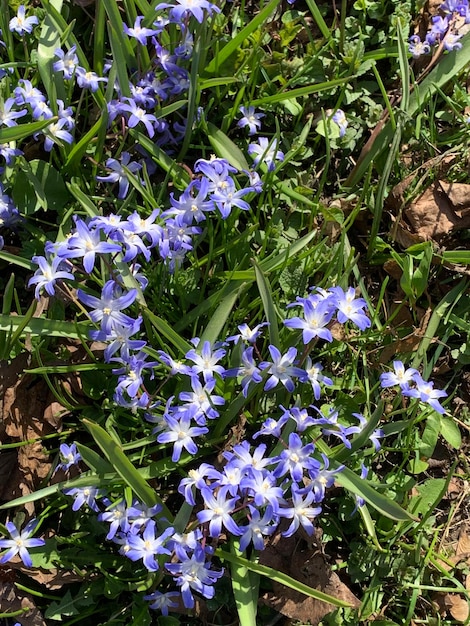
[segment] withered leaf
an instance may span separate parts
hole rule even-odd
[[[13,585],[9,583],[3,583],[0,588],[0,612],[7,612],[12,613],[27,609],[27,611],[15,619],[23,626],[47,626],[40,612],[37,608],[32,597],[19,590]]]
[[[360,602],[356,597],[331,569],[323,555],[316,549],[309,546],[307,542],[296,536],[285,538],[279,532],[271,538],[266,547],[260,554],[260,563],[287,574],[299,581],[313,588],[350,603],[354,607],[360,607]],[[273,591],[265,594],[262,598],[263,602],[289,618],[316,626],[325,616],[336,608],[331,604],[319,601],[273,581]]]

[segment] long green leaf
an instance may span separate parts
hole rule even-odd
[[[335,475],[337,482],[347,490],[361,497],[375,508],[378,512],[391,519],[397,521],[404,521],[417,520],[394,501],[379,493],[365,480],[360,477],[348,468],[344,468]],[[332,467],[338,467],[337,461],[332,461]]]
[[[249,165],[243,153],[234,142],[229,139],[225,133],[209,122],[207,125],[208,131],[208,137],[211,144],[217,155],[225,159],[233,166],[240,170],[249,170]]]
[[[5,127],[0,129],[0,143],[7,143],[13,141],[18,141],[27,137],[31,136],[45,128],[58,119],[54,117],[49,119],[10,127]]]
[[[264,105],[276,103],[304,96],[308,96],[322,91],[331,90],[335,87],[342,84],[348,83],[354,80],[355,76],[349,76],[344,78],[334,79],[330,81],[298,88],[287,91],[281,91],[275,94],[254,99],[249,102],[254,106]]]
[[[178,349],[181,354],[185,354],[194,347],[181,337],[166,321],[152,313],[148,308],[144,308],[143,313],[144,317],[147,317],[156,330],[164,336],[172,345]]]
[[[344,608],[351,607],[351,604],[312,588],[298,581],[284,573],[277,571],[272,568],[252,562],[244,558],[227,552],[219,548],[215,550],[216,556],[222,560],[231,563],[272,580],[295,590],[307,596],[312,597],[320,601],[329,603],[335,606]]]
[[[129,460],[122,449],[110,435],[99,425],[87,419],[82,419],[84,424],[90,432],[107,459],[115,470],[129,487],[133,490],[137,497],[148,506],[152,506],[158,503],[162,506],[162,512],[169,522],[173,517],[166,506],[156,493]]]
[[[236,36],[231,39],[217,54],[204,69],[204,73],[213,74],[218,71],[218,68],[233,54],[237,52],[245,40],[263,24],[265,24],[268,18],[280,3],[280,0],[271,0],[267,4],[250,23],[238,32]]]
[[[254,267],[256,279],[267,320],[269,323],[269,330],[270,344],[278,348],[280,347],[279,334],[278,319],[273,300],[271,286],[266,276],[255,259],[252,259],[252,263]]]
[[[244,566],[234,563],[230,563],[230,572],[233,592],[240,623],[240,626],[252,626],[256,625],[257,606],[259,591],[259,574],[250,571]],[[237,548],[238,541],[231,541],[231,551],[237,556],[242,555]]]
[[[67,337],[75,339],[79,339],[87,334],[94,326],[87,322],[81,322],[77,324],[70,322],[38,318],[31,318],[24,326],[25,316],[16,316],[0,315],[0,331],[11,331],[16,332],[17,329],[22,327],[22,334],[30,334],[34,336]]]
[[[238,280],[234,289],[222,299],[216,310],[213,314],[200,338],[202,346],[204,341],[208,341],[212,343],[216,342],[220,336],[226,322],[245,284],[240,285]]]

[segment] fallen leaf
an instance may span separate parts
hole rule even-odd
[[[279,531],[269,541],[265,549],[260,553],[260,563],[287,574],[306,585],[349,603],[356,608],[360,606],[359,600],[331,569],[322,553],[297,534],[291,537],[283,537]],[[336,608],[332,605],[307,596],[292,589],[273,581],[273,591],[263,595],[261,601],[291,619],[317,626],[324,617]]]
[[[454,230],[470,227],[470,205],[463,200],[465,196],[470,197],[470,185],[458,184],[450,184],[443,181],[437,181],[403,211],[404,216],[414,232],[423,240],[436,240]]]
[[[26,611],[21,615],[14,618],[23,626],[47,626],[40,612],[37,608],[33,599],[10,583],[3,583],[0,589],[0,612],[5,613],[5,612],[14,613],[22,610]]]
[[[456,620],[460,622],[465,622],[468,618],[470,614],[470,608],[468,603],[466,599],[461,596],[457,594],[449,594],[451,593],[445,595],[445,603],[449,613]]]

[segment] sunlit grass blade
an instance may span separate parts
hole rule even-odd
[[[79,339],[85,335],[94,327],[89,323],[85,322],[81,322],[77,324],[71,322],[41,318],[30,318],[28,321],[27,316],[20,315],[16,316],[4,315],[0,315],[0,330],[4,331],[11,330],[16,333],[21,327],[23,335],[27,333],[34,336],[67,337],[75,339]]]
[[[185,354],[194,347],[185,340],[163,319],[157,316],[146,307],[143,311],[143,316],[148,318],[153,327],[167,340],[176,348],[178,349],[181,354]]]
[[[241,285],[237,282],[234,287],[222,300],[208,322],[205,329],[200,338],[201,342],[208,341],[212,343],[216,342],[221,336],[222,331],[232,311],[239,296],[240,291],[245,285]]]
[[[116,442],[101,426],[87,419],[82,419],[83,423],[89,431],[107,459],[114,469],[142,502],[146,503],[148,507],[159,503],[162,507],[162,513],[169,522],[172,518],[171,513],[159,497],[156,492],[139,473],[127,457],[120,446]]]
[[[191,181],[190,177],[187,171],[178,164],[163,150],[147,136],[135,130],[131,129],[130,133],[135,140],[139,144],[144,148],[160,167],[170,175],[176,188],[183,191]]]
[[[219,50],[217,54],[204,69],[204,74],[214,74],[218,69],[232,54],[236,53],[239,48],[247,38],[259,28],[263,24],[267,21],[270,16],[280,3],[280,0],[270,0],[252,21],[239,31],[236,36],[231,39],[223,48]]]
[[[384,495],[377,492],[367,481],[362,479],[352,471],[345,467],[335,475],[336,481],[343,487],[349,491],[361,497],[380,513],[389,518],[396,521],[407,521],[415,519],[411,514],[406,511],[397,503]],[[339,464],[335,461],[331,465],[336,468]]]
[[[228,136],[211,123],[207,124],[209,141],[218,156],[225,159],[233,166],[240,170],[249,170],[249,165],[243,153],[237,145],[227,137]]]
[[[259,585],[260,579],[259,574],[252,572],[245,567],[235,563],[230,563],[230,574],[236,606],[240,622],[240,626],[252,626],[256,624],[257,607],[259,591]],[[240,542],[233,540],[230,547],[234,555],[240,556],[243,554],[237,549]]]
[[[45,88],[53,111],[57,114],[57,107],[56,103],[58,98],[64,102],[66,101],[65,90],[63,80],[59,73],[54,72],[52,67],[56,49],[61,47],[60,35],[55,24],[47,12],[42,27],[37,53],[38,61],[38,69]],[[60,13],[63,4],[63,0],[50,0],[50,4]]]
[[[269,336],[271,345],[280,348],[278,319],[273,299],[271,286],[265,274],[255,259],[252,259],[252,263],[255,271],[256,280],[265,312],[266,319],[269,323]]]
[[[290,91],[281,91],[275,94],[265,96],[251,100],[251,104],[255,106],[263,106],[297,98],[307,96],[327,90],[332,90],[336,87],[354,80],[355,76],[350,76],[345,78],[333,79],[330,81],[289,90]]]
[[[225,551],[218,547],[215,551],[216,556],[222,560],[238,566],[243,567],[250,571],[293,589],[309,597],[311,597],[323,602],[326,602],[338,607],[351,607],[349,603],[312,588],[281,572],[277,571],[270,567],[255,563],[247,559]]]
[[[8,127],[2,127],[0,130],[0,142],[1,144],[20,140],[30,136],[42,130],[58,119],[54,117],[49,119]]]

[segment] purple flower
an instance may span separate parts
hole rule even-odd
[[[328,377],[321,374],[323,367],[322,365],[318,363],[312,364],[312,360],[309,356],[306,361],[305,367],[306,377],[305,381],[309,381],[311,383],[314,394],[315,400],[319,400],[321,395],[321,388],[320,383],[327,386],[333,386],[333,381]]]
[[[160,3],[155,8],[156,11],[166,8],[170,8],[170,18],[173,22],[182,23],[184,18],[188,13],[194,16],[199,23],[202,23],[204,19],[204,11],[205,9],[210,16],[213,12],[220,13],[220,8],[206,0],[176,0],[177,4],[173,5],[168,3]]]
[[[334,300],[338,310],[337,314],[337,318],[340,323],[344,323],[348,320],[351,320],[359,329],[363,331],[371,326],[371,321],[364,312],[363,309],[367,307],[367,303],[365,299],[355,297],[355,291],[353,287],[350,287],[346,292],[340,287],[334,287],[329,290],[335,296]]]
[[[25,5],[20,5],[17,12],[17,16],[11,19],[9,23],[9,28],[11,32],[15,32],[21,36],[25,35],[26,33],[31,34],[34,26],[38,24],[38,18],[35,16],[25,17]]]
[[[147,524],[143,532],[142,538],[137,534],[128,534],[128,544],[130,548],[125,555],[133,561],[142,559],[144,565],[150,573],[159,570],[159,565],[156,556],[160,554],[170,555],[171,553],[165,546],[166,541],[174,532],[174,528],[170,527],[166,528],[161,535],[156,535],[156,523],[151,519]]]
[[[277,529],[277,518],[274,513],[272,506],[268,505],[262,517],[257,509],[249,504],[250,516],[248,525],[239,528],[243,533],[240,539],[240,551],[245,551],[251,542],[255,550],[264,550],[264,537],[272,534]]]
[[[265,384],[264,390],[268,391],[275,387],[280,381],[290,393],[294,390],[295,386],[292,377],[298,377],[303,378],[305,374],[304,370],[292,365],[297,355],[297,349],[293,347],[289,348],[286,354],[282,355],[278,349],[274,346],[270,345],[268,348],[273,362],[263,362],[258,366],[263,370],[267,369],[270,375]]]
[[[91,487],[85,487],[83,488],[74,488],[64,489],[63,493],[68,496],[72,496],[74,498],[74,502],[72,506],[72,511],[77,511],[85,504],[91,509],[96,512],[100,512],[96,502],[96,498],[103,495],[103,491],[97,488]]]
[[[51,124],[45,129],[43,131],[45,138],[44,145],[44,149],[49,152],[55,144],[61,145],[61,141],[70,144],[73,142],[73,135],[64,127],[68,127],[69,124],[67,118],[60,118],[58,121]]]
[[[418,35],[414,35],[409,38],[409,43],[408,50],[415,60],[416,59],[423,55],[430,53],[431,49],[429,43],[426,41],[423,43]]]
[[[102,329],[108,333],[110,333],[115,323],[126,325],[133,325],[135,320],[124,314],[120,311],[130,306],[135,301],[137,294],[137,289],[132,289],[120,296],[115,295],[117,284],[113,280],[109,280],[105,284],[102,290],[102,294],[100,298],[87,294],[80,289],[76,292],[80,301],[86,305],[93,308],[89,315],[93,322],[101,322]]]
[[[96,73],[92,71],[88,71],[84,68],[80,66],[76,66],[75,71],[76,81],[80,88],[85,89],[89,89],[93,92],[97,91],[99,87],[99,82],[107,82],[107,77],[99,77]]]
[[[208,194],[210,190],[209,182],[205,177],[200,181],[192,181],[181,195],[177,201],[172,193],[170,194],[171,204],[171,208],[163,213],[162,216],[173,215],[181,217],[184,223],[190,225],[195,221],[198,223],[206,219],[205,212],[213,210],[214,205],[211,200],[206,200]],[[197,195],[193,195],[194,191],[197,191]]]
[[[333,316],[335,310],[330,301],[327,299],[319,301],[315,306],[310,299],[305,299],[303,303],[304,313],[304,319],[297,317],[290,318],[284,321],[284,325],[289,328],[298,329],[302,329],[303,343],[307,344],[316,337],[323,339],[328,342],[332,342],[333,338],[330,331],[327,327]]]
[[[17,553],[26,567],[32,567],[32,560],[27,548],[43,546],[45,543],[44,539],[30,538],[36,528],[38,523],[36,519],[32,519],[25,527],[21,533],[12,522],[7,522],[6,527],[10,535],[11,539],[0,539],[0,548],[8,548],[7,552],[3,554],[0,559],[0,563],[3,564],[11,560]]]
[[[170,592],[162,593],[157,590],[148,595],[144,596],[144,600],[150,601],[149,608],[156,610],[160,610],[163,616],[168,616],[170,609],[178,607],[178,602],[173,602],[182,595],[178,592]]]
[[[6,165],[11,166],[14,162],[15,157],[23,155],[23,152],[19,149],[11,147],[9,143],[0,144],[0,155],[5,158]]]
[[[313,443],[309,443],[304,446],[302,441],[297,433],[291,433],[289,436],[289,446],[274,460],[278,463],[274,471],[274,476],[278,478],[283,476],[288,472],[294,481],[298,482],[302,481],[304,469],[315,474],[320,469],[320,463],[312,457],[315,447]]]
[[[410,383],[414,381],[415,377],[419,375],[417,370],[413,368],[409,368],[405,370],[405,368],[402,362],[397,360],[393,362],[394,372],[382,373],[380,376],[380,383],[382,388],[387,388],[392,386],[399,385],[402,391],[408,389]]]
[[[56,283],[59,280],[74,280],[73,274],[66,270],[67,264],[61,257],[50,257],[34,256],[31,260],[39,266],[33,277],[29,279],[28,286],[36,285],[35,292],[35,297],[39,300],[41,291],[43,287],[50,296],[54,296]]]
[[[129,510],[125,501],[121,500],[116,503],[106,502],[107,506],[107,510],[105,512],[98,514],[98,520],[106,522],[110,524],[109,530],[106,539],[111,541],[119,530],[126,533],[130,530],[130,524],[128,518]]]
[[[231,515],[235,508],[235,504],[239,498],[226,498],[227,494],[220,491],[215,495],[209,488],[204,487],[201,491],[204,501],[205,509],[197,513],[197,517],[201,525],[209,521],[209,536],[216,538],[221,534],[223,524],[228,531],[235,535],[240,535],[241,531],[233,519]]]
[[[321,507],[313,507],[309,506],[315,501],[315,495],[312,489],[308,490],[304,499],[305,490],[297,491],[292,489],[292,507],[282,508],[279,511],[279,515],[293,520],[289,527],[282,535],[286,537],[292,536],[301,525],[309,536],[313,535],[314,530],[312,520],[321,513]]]
[[[253,106],[245,107],[241,106],[239,110],[243,117],[237,122],[237,127],[242,128],[248,127],[250,136],[254,135],[261,127],[261,118],[266,115],[263,113],[255,113],[255,110]]]
[[[157,119],[154,115],[149,113],[144,109],[138,106],[135,101],[129,98],[126,98],[128,104],[122,104],[119,110],[129,113],[127,123],[130,129],[136,127],[140,122],[143,123],[150,138],[154,137],[155,131],[153,124],[157,123]]]
[[[345,113],[341,109],[337,109],[335,113],[332,115],[331,119],[339,128],[340,133],[340,137],[343,137],[345,135],[348,124]]]
[[[70,444],[62,443],[59,449],[60,453],[61,461],[57,467],[65,471],[69,470],[73,465],[77,465],[82,459],[80,454],[75,443]]]
[[[192,361],[194,364],[191,368],[195,374],[202,374],[206,383],[213,379],[215,372],[222,377],[226,369],[222,366],[217,364],[219,360],[225,356],[226,352],[224,349],[217,349],[213,351],[209,341],[205,341],[200,354],[193,349],[189,351],[185,356],[188,360]]]
[[[269,325],[268,321],[257,325],[252,329],[245,323],[238,326],[239,334],[228,337],[225,341],[233,341],[236,345],[241,338],[243,342],[254,344],[257,340],[261,333],[261,328]]]
[[[120,157],[120,162],[116,159],[110,158],[106,160],[105,167],[112,171],[106,176],[96,176],[97,181],[114,183],[118,182],[119,186],[118,191],[118,199],[124,199],[127,195],[129,187],[129,183],[127,170],[133,174],[142,169],[142,165],[136,162],[130,162],[131,155],[127,152],[123,151]]]
[[[215,593],[214,584],[219,578],[223,576],[224,570],[218,571],[212,570],[209,563],[206,563],[206,552],[199,544],[195,549],[191,557],[183,560],[179,563],[166,563],[165,567],[175,578],[175,582],[181,589],[184,606],[190,609],[194,607],[195,602],[191,590],[196,591],[208,599],[214,598]]]
[[[159,443],[167,443],[174,442],[172,461],[175,462],[179,461],[183,448],[190,454],[195,455],[198,449],[192,437],[200,436],[210,431],[205,427],[195,426],[191,427],[191,412],[187,411],[178,419],[167,414],[165,416],[165,420],[167,424],[167,429],[156,438]]]
[[[284,153],[277,149],[277,140],[275,137],[270,143],[267,137],[259,137],[257,145],[256,143],[249,144],[248,149],[248,153],[251,155],[255,155],[254,164],[257,165],[261,160],[267,165],[268,171],[273,171],[275,168],[275,161],[284,161]]]
[[[11,110],[15,102],[15,98],[11,97],[5,100],[0,106],[0,126],[4,125],[8,127],[16,126],[18,124],[15,120],[27,114],[27,110],[13,111]]]
[[[243,396],[246,398],[248,394],[248,390],[250,383],[259,384],[262,380],[261,373],[255,362],[253,355],[254,348],[251,346],[244,350],[241,356],[242,361],[242,365],[239,367],[226,370],[223,377],[242,376],[241,384]]]
[[[124,29],[124,33],[130,37],[134,38],[141,44],[145,46],[147,43],[147,38],[156,35],[160,32],[159,30],[143,27],[141,27],[141,23],[144,18],[143,16],[137,16],[135,20],[134,27],[129,28],[126,24],[123,25]]]
[[[107,242],[101,240],[101,233],[97,230],[92,229],[82,220],[77,218],[75,221],[75,231],[69,239],[67,249],[60,253],[60,256],[68,258],[75,258],[82,257],[84,270],[89,274],[93,271],[97,254],[121,252],[121,246],[116,243]]]
[[[53,70],[56,72],[63,72],[64,79],[68,80],[72,79],[74,74],[75,70],[79,63],[79,59],[75,52],[77,47],[74,44],[66,53],[60,48],[55,50],[54,54],[59,60],[53,63]]]
[[[205,418],[214,419],[218,417],[220,413],[213,407],[225,404],[224,398],[217,395],[211,395],[216,383],[215,379],[211,379],[203,386],[196,377],[192,376],[191,381],[193,392],[180,392],[179,398],[185,405],[188,408],[192,406],[196,407],[197,411],[194,417],[198,424],[205,425]]]
[[[449,394],[442,390],[434,389],[433,382],[423,380],[420,374],[414,375],[414,381],[416,385],[416,388],[407,389],[403,394],[409,396],[418,398],[422,402],[429,404],[434,410],[441,414],[445,414],[446,411],[437,399],[440,398],[445,397]]]

